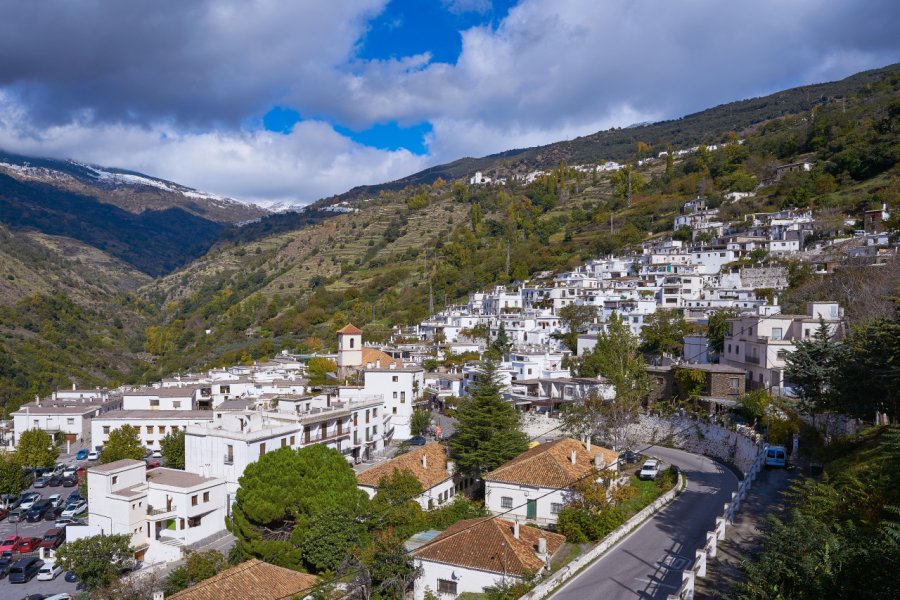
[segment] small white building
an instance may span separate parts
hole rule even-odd
[[[453,463],[448,461],[446,450],[443,445],[436,443],[429,443],[357,474],[358,487],[372,498],[377,494],[379,484],[383,478],[389,477],[396,471],[409,471],[422,485],[423,493],[415,499],[425,511],[440,507],[454,498],[456,491]]]
[[[135,550],[135,558],[150,563],[176,560],[182,557],[183,551],[193,545],[225,530],[225,483],[222,479],[206,477],[193,473],[167,468],[159,468],[147,471],[144,461],[125,459],[88,468],[89,525],[101,528],[103,534],[125,534],[131,536],[131,542]]]
[[[379,361],[374,364],[370,363],[363,369],[364,379],[362,393],[384,397],[385,409],[391,417],[392,434],[388,432],[385,436],[390,439],[406,440],[412,436],[410,424],[413,411],[421,399],[425,389],[424,369],[418,366],[404,367],[393,361],[385,366]]]
[[[150,450],[160,450],[160,442],[166,435],[185,429],[189,426],[203,426],[212,423],[214,413],[210,410],[154,410],[123,410],[106,412],[91,420],[91,439],[94,446],[105,445],[109,438],[109,434],[123,425],[132,425],[138,429],[138,435],[142,445]]]
[[[422,570],[414,585],[414,600],[424,600],[427,591],[440,598],[455,598],[464,593],[483,594],[486,588],[520,582],[528,575],[540,575],[549,569],[550,561],[566,540],[564,536],[506,520],[493,518],[461,520],[413,552],[415,566]]]
[[[28,430],[39,429],[51,434],[62,433],[66,442],[75,442],[90,443],[91,420],[102,413],[121,407],[121,397],[110,397],[108,390],[78,390],[73,386],[72,390],[53,392],[50,397],[44,398],[36,397],[35,401],[25,404],[11,414],[13,425],[13,443],[17,444],[22,434]]]
[[[607,468],[616,469],[618,454],[614,451],[594,445],[589,447],[577,440],[570,438],[564,438],[536,446],[484,476],[485,492],[485,507],[492,513],[544,525],[551,525],[557,522],[559,512],[571,497],[573,484],[593,471]]]

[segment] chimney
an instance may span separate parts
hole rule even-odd
[[[427,453],[423,451],[421,459],[421,461],[423,469],[427,469]]]
[[[514,522],[513,529],[513,537],[518,540],[520,536],[519,522],[517,518]]]
[[[538,540],[538,554],[542,556],[547,554],[547,539],[541,536]]]
[[[73,381],[72,387],[72,391],[76,391],[76,385]]]
[[[594,467],[598,470],[602,469],[605,465],[605,461],[602,452],[598,452],[594,458]]]
[[[376,360],[375,364],[376,366],[376,368],[380,369],[381,367],[381,362],[380,360]]]
[[[571,462],[573,465],[577,464],[577,460],[576,459],[577,455],[576,450],[572,450],[570,458]]]
[[[447,470],[449,474],[453,475],[455,472],[455,463],[451,461],[447,461],[446,464],[446,470]]]

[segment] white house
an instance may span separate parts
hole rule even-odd
[[[72,390],[58,391],[45,398],[36,397],[35,401],[25,404],[11,414],[13,422],[13,441],[15,445],[26,430],[39,429],[52,434],[61,433],[67,442],[80,442],[89,443],[91,432],[91,420],[104,412],[122,407],[120,397],[110,397],[107,390],[78,390],[73,386]]]
[[[180,430],[184,430],[189,426],[202,426],[213,422],[213,410],[186,410],[176,409],[174,410],[120,410],[103,413],[91,420],[91,433],[92,445],[97,446],[106,444],[112,431],[124,425],[131,425],[137,428],[140,441],[142,445],[151,450],[159,450],[161,440],[167,435]]]
[[[225,481],[169,468],[159,468],[148,471],[143,461],[125,459],[88,468],[88,489],[89,525],[100,528],[104,534],[125,534],[130,536],[136,559],[151,563],[180,559],[184,549],[225,530]]]
[[[375,395],[383,397],[386,409],[391,417],[391,423],[393,430],[393,439],[405,440],[411,438],[410,420],[415,407],[425,390],[424,369],[418,366],[410,367],[404,367],[393,361],[389,365],[384,365],[379,361],[374,364],[369,363],[363,371],[364,379],[362,392],[368,395]]]
[[[619,455],[614,451],[597,446],[588,446],[573,438],[564,438],[536,446],[484,476],[485,490],[485,506],[491,513],[544,525],[555,524],[562,508],[571,497],[573,484],[591,473],[595,469],[614,468]]]
[[[409,471],[422,485],[423,493],[415,499],[425,511],[437,508],[453,499],[455,495],[454,469],[452,463],[448,461],[446,450],[443,445],[436,443],[429,443],[357,474],[358,487],[372,498],[376,495],[378,486],[382,479],[390,476],[396,471]]]
[[[422,570],[414,585],[414,600],[424,600],[427,591],[441,598],[455,598],[464,593],[483,594],[486,588],[519,582],[529,575],[541,574],[549,568],[550,561],[566,540],[564,536],[502,519],[484,518],[459,521],[413,552],[415,566]]]
[[[195,399],[198,394],[199,387],[189,386],[191,387],[175,387],[143,388],[123,393],[122,406],[123,410],[182,410],[189,411],[194,408]]]

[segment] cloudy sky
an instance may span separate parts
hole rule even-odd
[[[13,152],[67,158],[132,169],[244,200],[309,202],[360,184],[393,180],[439,162],[554,141],[637,122],[675,117],[733,100],[765,94],[787,87],[830,80],[900,61],[900,3],[895,0],[669,0],[40,0],[0,0],[0,148]]]

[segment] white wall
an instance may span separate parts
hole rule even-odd
[[[544,525],[556,523],[558,515],[551,513],[551,503],[565,504],[567,496],[571,493],[544,488],[524,486],[502,482],[485,481],[485,507],[493,514],[498,515],[503,514],[503,518],[513,520],[517,518],[523,522],[527,521],[527,501],[536,499],[536,518],[529,521]],[[512,497],[512,510],[502,507],[502,497]]]
[[[423,569],[420,577],[416,579],[414,586],[414,600],[424,600],[426,588],[440,598],[452,598],[452,596],[437,593],[438,579],[455,580],[457,584],[457,595],[465,592],[482,593],[485,587],[492,587],[503,581],[503,576],[500,574],[423,560],[416,557],[415,564]],[[508,576],[507,581],[519,581],[516,577]]]

